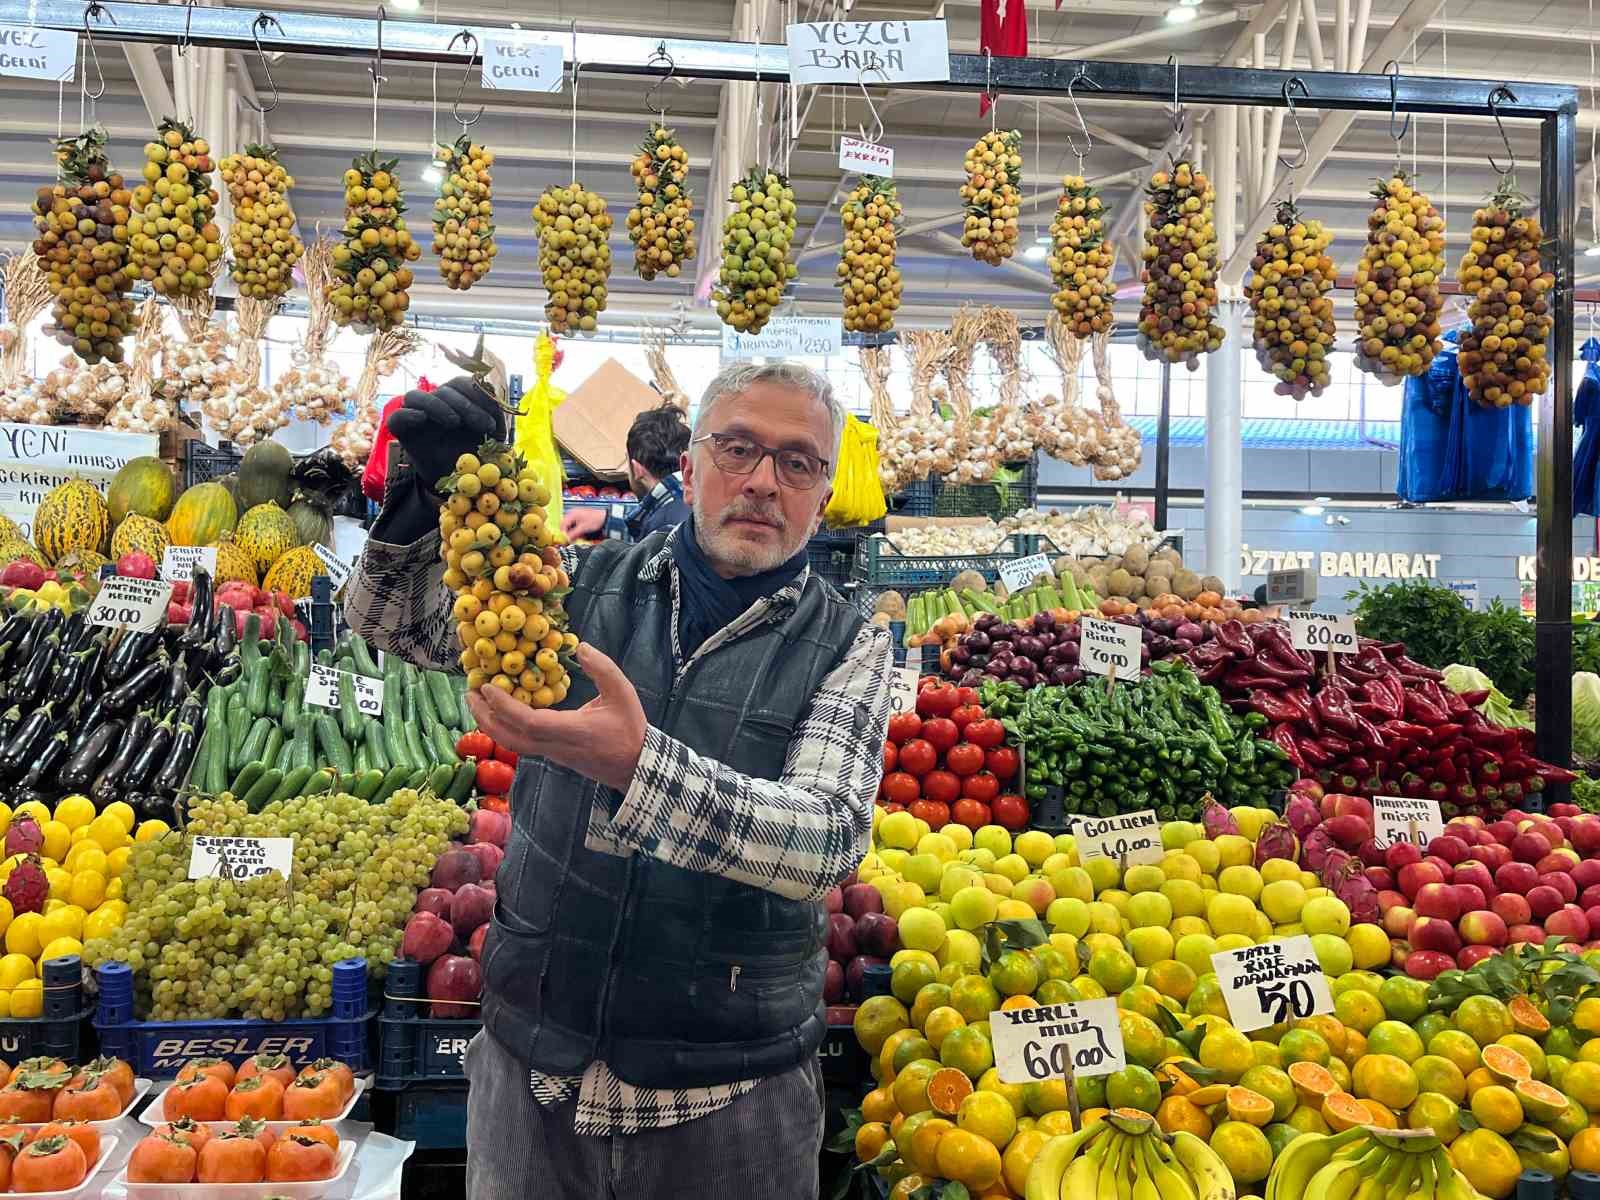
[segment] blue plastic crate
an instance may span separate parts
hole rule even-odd
[[[813,537],[807,544],[807,556],[811,571],[836,589],[843,589],[851,577],[854,543],[837,543]]]
[[[80,959],[75,955],[45,961],[42,968],[42,1014],[39,1018],[0,1019],[0,1059],[14,1063],[21,1059],[42,1056],[58,1058],[70,1064],[80,1061],[80,1041],[83,1021],[87,1016],[84,1006]]]
[[[401,1139],[415,1142],[418,1150],[465,1149],[468,1086],[463,1082],[410,1086],[397,1093],[392,1128],[383,1128],[389,1122],[380,1122],[379,1130]]]
[[[470,1017],[440,1018],[431,1016],[422,981],[422,964],[396,959],[390,963],[386,979],[383,1008],[377,1019],[379,1050],[376,1069],[376,1087],[392,1091],[420,1081],[464,1080],[464,1056],[467,1044],[482,1026],[475,1010]]]
[[[824,1083],[829,1088],[861,1088],[871,1080],[870,1057],[860,1045],[850,1024],[830,1024],[817,1052],[820,1068]]]
[[[930,516],[934,514],[935,499],[937,490],[937,481],[930,479],[921,479],[908,484],[904,490],[888,500],[889,509],[895,514],[905,516]]]
[[[338,1059],[359,1074],[370,1068],[369,1040],[373,1016],[369,1006],[366,959],[352,957],[333,966],[333,1015],[280,1022],[246,1019],[228,1019],[162,1022],[133,1019],[133,971],[125,962],[106,963],[95,970],[101,997],[92,1023],[99,1034],[100,1053],[128,1060],[138,1075],[158,1079],[172,1077],[191,1057],[214,1056],[238,1065],[258,1053],[282,1053],[298,1066],[323,1057]]]

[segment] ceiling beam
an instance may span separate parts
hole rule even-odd
[[[128,42],[123,44],[124,51],[153,127],[165,117],[177,115],[177,107],[161,67],[157,47]]]

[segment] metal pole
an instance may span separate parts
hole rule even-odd
[[[1245,302],[1240,299],[1219,300],[1217,319],[1226,333],[1222,349],[1206,357],[1206,411],[1205,572],[1221,579],[1230,595],[1239,587],[1242,534],[1242,455],[1241,432],[1242,333]]]
[[[1555,274],[1552,351],[1553,361],[1551,389],[1540,405],[1536,473],[1537,500],[1536,669],[1537,754],[1561,766],[1571,761],[1571,640],[1572,467],[1574,324],[1573,288],[1575,227],[1576,117],[1574,105],[1544,120],[1541,127],[1541,214],[1547,221],[1546,235],[1551,252],[1550,265]],[[1563,785],[1543,794],[1545,804],[1567,800],[1567,788]]]
[[[1159,532],[1168,529],[1170,427],[1171,375],[1171,364],[1163,361],[1161,368],[1160,406],[1156,442],[1154,520],[1155,527]]]

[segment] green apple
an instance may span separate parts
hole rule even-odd
[[[880,851],[880,859],[888,870],[897,875],[901,873],[904,866],[911,856],[910,850],[895,848],[887,848]]]
[[[920,834],[917,829],[917,819],[907,811],[886,814],[882,819],[876,831],[881,844],[886,847],[910,850],[915,847]]]
[[[1253,866],[1243,865],[1231,865],[1223,868],[1217,878],[1218,887],[1221,892],[1242,896],[1254,903],[1261,893],[1263,885],[1262,876]]]
[[[935,833],[931,833],[921,838],[916,847],[918,854],[932,854],[942,863],[947,863],[953,860],[958,848],[954,842],[942,831]]]
[[[993,868],[996,856],[988,850],[974,847],[958,853],[958,861],[968,864],[981,871],[987,871]]]
[[[967,886],[956,892],[950,902],[952,915],[958,928],[969,931],[978,929],[994,920],[997,912],[999,899],[996,894],[982,886]]]
[[[1254,852],[1253,844],[1241,835],[1225,834],[1213,839],[1219,856],[1219,867],[1225,867],[1235,865],[1247,865],[1253,862]]]
[[[898,922],[906,911],[924,905],[926,898],[922,888],[916,883],[904,880],[891,885],[884,893],[884,911]]]
[[[1094,858],[1082,864],[1092,880],[1097,895],[1104,890],[1117,887],[1120,881],[1120,872],[1116,860],[1108,858]]]
[[[1145,891],[1131,896],[1128,902],[1127,916],[1130,924],[1135,930],[1151,927],[1158,927],[1165,931],[1172,919],[1173,913],[1171,902],[1158,891]]]
[[[1227,933],[1217,936],[1217,950],[1222,951],[1228,951],[1242,949],[1256,944],[1254,940],[1250,935],[1242,933]]]
[[[1283,880],[1292,880],[1299,883],[1301,876],[1301,871],[1297,863],[1284,859],[1273,858],[1266,861],[1259,867],[1264,885]]]
[[[1037,914],[1030,905],[1020,900],[1010,897],[999,899],[996,916],[998,920],[1026,920],[1036,918]]]
[[[940,878],[938,890],[941,898],[946,901],[952,900],[956,892],[981,881],[981,873],[971,867],[959,864],[946,864]]]
[[[1311,935],[1310,941],[1325,975],[1335,978],[1352,970],[1354,963],[1352,950],[1349,943],[1341,936],[1328,933],[1319,933]]]
[[[1021,882],[1030,872],[1030,865],[1023,857],[1017,854],[1008,854],[997,859],[993,869],[994,872],[1006,876],[1014,885]]]
[[[1039,873],[1047,877],[1055,873],[1073,867],[1072,857],[1058,851],[1054,851],[1040,864]]]
[[[1074,897],[1086,903],[1094,899],[1094,889],[1093,882],[1088,872],[1082,866],[1069,866],[1059,870],[1047,873],[1047,878],[1058,897]]]
[[[950,840],[956,849],[957,853],[971,849],[973,844],[973,831],[966,826],[955,823],[949,823],[939,831],[941,835]]]
[[[1097,900],[1112,906],[1126,919],[1128,911],[1128,905],[1131,898],[1129,893],[1116,887],[1098,892]]]
[[[1047,880],[1037,876],[1029,876],[1014,886],[1012,894],[1013,898],[1030,906],[1035,914],[1040,916],[1044,915],[1056,897],[1055,892]]]
[[[1046,921],[1053,930],[1082,938],[1088,931],[1091,923],[1090,905],[1078,897],[1060,897],[1051,903],[1046,913]]]
[[[939,951],[945,940],[947,932],[944,923],[937,914],[927,908],[910,908],[898,917],[898,930],[901,943],[905,948],[925,950],[935,952]]]
[[[1193,822],[1185,821],[1168,821],[1161,825],[1161,838],[1163,849],[1182,849],[1203,834],[1199,826]]]
[[[1216,842],[1204,839],[1191,841],[1183,848],[1183,852],[1198,862],[1204,874],[1214,874],[1218,868],[1220,860],[1220,852]]]
[[[1092,931],[1118,937],[1124,928],[1123,916],[1112,904],[1097,900],[1088,905],[1090,917],[1090,927]]]
[[[997,859],[1010,854],[1013,848],[1012,836],[1008,830],[999,825],[991,824],[982,827],[975,832],[974,839],[975,848],[987,850]]]
[[[944,864],[932,853],[917,853],[910,856],[900,870],[902,877],[917,884],[928,894],[937,893]]]
[[[974,934],[962,928],[952,928],[947,931],[944,944],[935,952],[941,966],[959,965],[964,973],[979,974],[981,960],[981,944]]]
[[[1013,888],[1013,883],[1010,878],[1002,874],[991,872],[983,876],[984,886],[999,897],[1009,897]]]

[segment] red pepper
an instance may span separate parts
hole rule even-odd
[[[1394,715],[1385,708],[1367,701],[1355,701],[1352,706],[1354,712],[1361,717],[1380,725],[1392,719]]]
[[[1330,682],[1325,684],[1315,699],[1317,713],[1333,728],[1346,736],[1360,736],[1359,718],[1352,708],[1349,693],[1342,685]]]
[[[1292,723],[1305,721],[1306,714],[1288,693],[1256,688],[1249,692],[1249,707],[1264,716],[1272,723]]]
[[[1417,678],[1435,682],[1442,681],[1444,677],[1442,672],[1413,660],[1402,654],[1388,656],[1394,666],[1402,675],[1412,678]]]
[[[1335,755],[1325,750],[1318,740],[1310,737],[1301,736],[1296,740],[1302,758],[1307,762],[1316,766],[1325,766],[1335,761]]]
[[[1320,747],[1335,758],[1344,759],[1351,755],[1356,749],[1355,744],[1333,733],[1324,732],[1315,739]]]
[[[1414,772],[1408,771],[1401,777],[1400,782],[1402,792],[1406,797],[1418,798],[1424,795],[1426,787],[1426,782],[1423,777]]]
[[[1391,691],[1388,680],[1381,676],[1376,676],[1361,686],[1361,693],[1366,701],[1383,711],[1387,718],[1400,718],[1403,714],[1403,696],[1397,691]]]
[[[1523,784],[1515,780],[1502,783],[1500,788],[1502,800],[1513,805],[1520,801],[1526,793]]]
[[[1285,685],[1292,685],[1308,681],[1312,674],[1310,669],[1298,664],[1291,664],[1282,661],[1268,650],[1262,648],[1248,661],[1247,666],[1258,673],[1278,680]]]
[[[1248,658],[1256,654],[1256,647],[1247,628],[1242,621],[1235,618],[1221,622],[1216,628],[1215,640],[1237,658]]]
[[[1286,680],[1257,670],[1253,662],[1237,663],[1227,668],[1222,677],[1222,685],[1229,689],[1244,691],[1259,688],[1277,691],[1284,691]],[[1201,673],[1200,677],[1203,681],[1205,676]]]
[[[1405,698],[1405,718],[1424,725],[1440,725],[1448,723],[1448,715],[1442,708],[1435,705],[1418,690],[1407,691]]]
[[[1300,772],[1307,771],[1307,764],[1300,752],[1300,745],[1292,725],[1285,723],[1273,725],[1271,732],[1271,740],[1284,750],[1290,761]]]
[[[1433,777],[1446,783],[1455,783],[1459,777],[1459,773],[1453,760],[1446,758],[1431,762],[1430,773]]]
[[[1431,744],[1438,744],[1448,741],[1454,741],[1461,737],[1464,728],[1461,724],[1447,723],[1440,725],[1434,726],[1425,730],[1425,738]]]
[[[1422,743],[1429,739],[1430,730],[1423,726],[1397,719],[1384,722],[1379,728],[1386,739],[1397,740],[1404,743]]]
[[[1352,714],[1356,723],[1356,730],[1357,736],[1363,744],[1376,750],[1381,750],[1385,748],[1385,741],[1380,731],[1373,723],[1357,714]]]
[[[1353,774],[1364,776],[1372,774],[1374,770],[1374,764],[1365,757],[1357,755],[1346,759],[1345,769]]]
[[[1286,626],[1270,623],[1256,626],[1254,641],[1257,649],[1256,662],[1263,656],[1275,661],[1280,668],[1302,675],[1311,675],[1315,668],[1315,661],[1311,655],[1294,649]]]
[[[1569,784],[1576,781],[1579,777],[1575,772],[1538,760],[1534,760],[1532,778],[1537,778],[1543,785],[1556,784]]]

